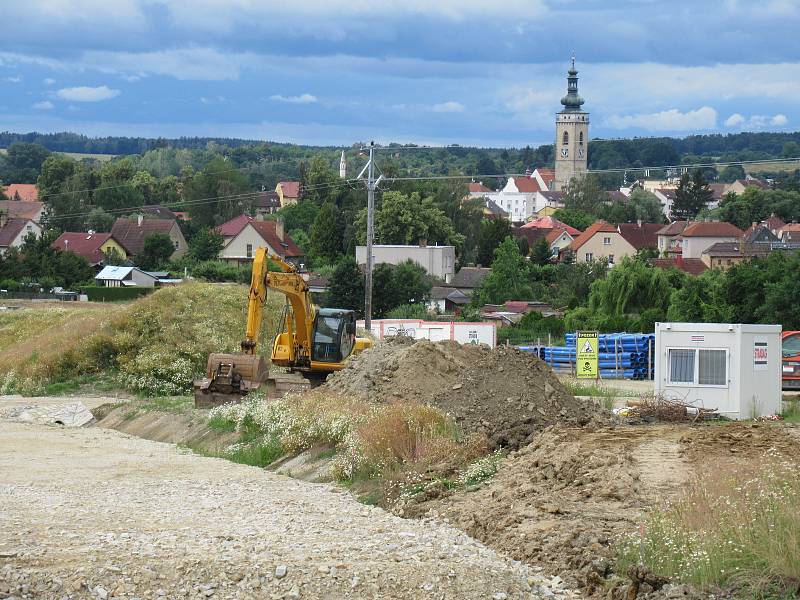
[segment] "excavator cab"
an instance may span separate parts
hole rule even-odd
[[[351,354],[355,345],[356,329],[354,312],[349,310],[323,308],[318,310],[314,321],[311,359],[316,362],[333,363],[339,363]]]

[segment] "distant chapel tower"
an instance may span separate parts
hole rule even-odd
[[[339,170],[339,174],[341,179],[346,179],[346,174],[347,166],[345,154],[345,150],[342,150],[341,154]]]
[[[555,181],[554,186],[556,191],[564,190],[567,185],[573,177],[581,177],[586,173],[587,169],[589,113],[580,110],[585,101],[578,95],[578,79],[575,67],[575,58],[573,54],[572,65],[568,72],[568,78],[567,95],[561,99],[561,103],[565,108],[556,115],[555,165]]]

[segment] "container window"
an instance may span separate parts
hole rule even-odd
[[[670,383],[694,383],[695,349],[669,349]]]
[[[726,360],[726,350],[699,350],[699,360],[698,383],[701,385],[727,385]]]

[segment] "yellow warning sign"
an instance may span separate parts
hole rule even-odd
[[[596,331],[578,331],[576,334],[576,374],[578,378],[597,379],[599,374],[598,367],[598,347],[599,333]]]

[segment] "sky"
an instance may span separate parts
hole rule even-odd
[[[572,52],[579,72],[579,90],[591,119],[590,136],[607,138],[757,131],[795,131],[800,129],[800,0],[347,0],[0,0],[5,33],[0,41],[0,131],[72,131],[91,135],[235,137],[319,145],[346,145],[365,141],[515,147],[551,143]]]

